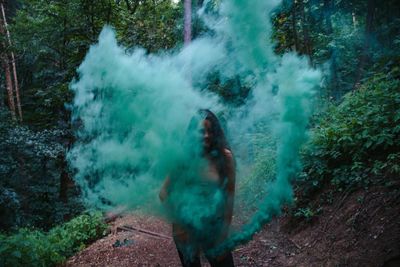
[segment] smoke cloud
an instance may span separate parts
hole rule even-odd
[[[207,108],[218,114],[225,114],[226,128],[237,163],[237,194],[248,187],[265,192],[253,217],[220,246],[209,253],[219,253],[251,239],[254,233],[280,211],[280,207],[292,200],[291,182],[301,168],[298,151],[307,138],[307,125],[311,110],[311,98],[321,79],[320,72],[310,68],[307,60],[291,53],[280,56],[274,54],[271,39],[272,27],[269,14],[278,6],[280,1],[249,0],[226,0],[221,2],[217,13],[210,15],[202,9],[200,13],[213,34],[199,38],[178,52],[166,52],[161,55],[147,54],[143,49],[137,48],[131,53],[117,43],[113,28],[105,27],[99,37],[99,42],[91,47],[84,61],[78,69],[79,79],[70,85],[76,96],[73,103],[73,120],[77,128],[77,141],[67,155],[70,163],[76,171],[75,178],[88,204],[103,208],[125,206],[132,210],[140,209],[147,212],[166,216],[172,221],[189,225],[203,235],[212,234],[214,229],[210,229],[210,221],[223,204],[224,194],[221,189],[212,185],[200,183],[202,171],[207,163],[201,156],[201,118],[198,114],[198,109]],[[276,176],[261,189],[259,184],[247,183],[241,187],[241,181],[254,162],[247,149],[256,133],[271,135],[276,145]],[[205,90],[210,73],[219,73],[221,80],[237,77],[242,85],[251,88],[247,102],[239,107],[226,106],[217,96]],[[171,193],[165,207],[161,205],[158,196],[162,184],[167,175],[178,189]],[[268,130],[260,133],[259,129]]]

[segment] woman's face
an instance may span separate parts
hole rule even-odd
[[[210,151],[211,149],[213,135],[212,137],[212,126],[210,121],[208,120],[203,120],[203,132],[202,130],[203,136],[203,147],[206,152]]]

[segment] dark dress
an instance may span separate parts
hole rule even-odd
[[[196,181],[188,181],[178,185],[172,185],[170,193],[171,206],[173,217],[173,236],[181,262],[183,267],[190,266],[201,266],[200,259],[200,251],[204,252],[207,259],[212,267],[217,266],[225,267],[234,266],[233,260],[231,252],[215,258],[207,254],[207,251],[217,246],[220,242],[224,240],[223,236],[226,231],[228,226],[224,224],[224,211],[227,197],[227,193],[225,187],[225,179],[220,178],[215,169],[211,169],[205,174],[206,178],[201,178]]]

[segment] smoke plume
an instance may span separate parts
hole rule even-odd
[[[270,16],[280,1],[250,0],[223,0],[216,13],[208,14],[202,9],[200,13],[213,34],[200,37],[178,52],[166,52],[161,55],[148,54],[140,47],[129,53],[117,43],[114,30],[107,25],[100,34],[98,43],[91,47],[84,61],[78,69],[79,79],[70,85],[75,94],[73,105],[73,121],[77,128],[77,141],[69,152],[68,157],[70,164],[76,171],[75,178],[88,204],[103,208],[125,206],[131,210],[140,209],[147,212],[158,214],[192,227],[200,233],[211,234],[210,221],[223,204],[224,194],[217,186],[200,184],[202,170],[207,164],[199,152],[202,146],[198,109],[207,108],[218,114],[224,114],[225,127],[237,162],[237,192],[246,189],[239,186],[245,177],[243,169],[249,170],[253,163],[253,158],[246,149],[255,134],[268,134],[276,141],[276,177],[262,187],[254,183],[246,183],[247,187],[264,192],[256,213],[240,230],[236,231],[220,246],[209,253],[217,253],[248,241],[260,227],[280,212],[280,207],[292,200],[291,182],[300,170],[299,149],[306,139],[308,119],[311,113],[311,98],[321,79],[319,71],[310,68],[307,60],[292,53],[281,56],[274,54],[271,38],[272,28]],[[210,73],[219,73],[221,81],[237,78],[241,85],[252,89],[245,103],[238,107],[224,104],[218,96],[205,90]],[[160,204],[158,193],[166,176],[177,186],[176,194],[171,193],[165,207]],[[259,132],[259,125],[265,125],[269,133]]]

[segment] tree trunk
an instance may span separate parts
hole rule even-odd
[[[112,12],[113,8],[112,3],[110,0],[108,3],[107,16],[106,23],[109,24],[110,24]]]
[[[328,34],[332,34],[333,32],[333,28],[331,18],[333,12],[334,4],[332,1],[333,0],[324,0],[324,7],[323,12],[325,21],[326,33]]]
[[[295,0],[294,0],[292,6],[292,28],[294,41],[295,51],[299,51],[299,44],[297,31],[297,27],[296,25],[297,23],[296,18],[297,20],[296,9],[296,5],[297,1]]]
[[[1,64],[4,70],[5,76],[6,89],[8,97],[8,104],[10,109],[11,115],[13,120],[16,120],[15,105],[14,100],[13,87],[11,73],[8,56],[7,53],[3,52],[0,55]],[[1,20],[0,18],[0,35],[5,35],[5,31],[2,18]],[[6,45],[4,43],[0,43],[0,46],[4,52]],[[3,5],[1,2],[1,6]]]
[[[8,63],[8,59],[7,57],[3,55],[1,58],[3,69],[4,67],[5,76],[6,88],[8,96],[8,102],[11,113],[12,119],[15,120],[16,120],[15,104],[14,101],[13,88],[11,74],[10,68]]]
[[[364,68],[370,56],[369,50],[370,48],[370,41],[373,29],[373,24],[375,16],[375,0],[368,0],[367,5],[367,11],[365,27],[364,41],[364,45],[362,53],[360,57],[359,64],[356,73],[356,78],[353,86],[353,90],[358,88],[360,86],[360,82],[364,72]]]
[[[67,33],[66,35],[67,29],[67,24],[68,20],[66,14],[63,18],[62,38],[62,45],[60,49],[60,69],[63,73],[67,68],[67,62],[66,58],[67,50]]]
[[[14,84],[18,111],[19,117],[22,122],[22,111],[20,102],[19,89],[17,74],[15,60],[14,54],[11,50],[11,59],[13,71]],[[0,4],[1,11],[3,18],[3,23],[2,28],[4,24],[4,29],[2,29],[3,35],[5,30],[6,34],[10,48],[12,44],[10,34],[8,30],[8,27],[3,3]],[[12,92],[12,83],[10,83],[11,87],[11,95],[13,95]],[[14,110],[14,114],[15,112],[15,106],[13,102]],[[7,61],[7,65],[8,67],[8,63]],[[7,81],[7,76],[6,79]]]
[[[92,40],[96,40],[97,36],[95,24],[95,20],[94,7],[95,4],[94,1],[91,1],[89,6],[90,18],[90,26],[92,34]]]
[[[60,179],[59,198],[63,203],[68,203],[68,189],[73,188],[75,184],[74,183],[74,182],[70,177],[67,170],[68,169],[66,160],[64,155],[63,155],[59,157],[60,169]]]
[[[312,51],[310,37],[309,33],[308,22],[306,17],[305,6],[304,0],[301,0],[299,1],[302,19],[302,26],[304,45],[304,53],[309,56],[310,60],[310,63],[313,64],[312,59]]]
[[[184,44],[187,45],[191,42],[191,12],[192,14],[191,5],[191,0],[184,0]]]
[[[333,95],[335,99],[339,99],[340,95],[338,84],[337,67],[337,62],[336,57],[337,55],[335,47],[332,44],[329,49],[329,52],[331,64],[330,66],[331,72],[331,87]],[[331,18],[335,7],[334,5],[334,1],[330,0],[324,0],[324,9],[323,14],[324,12],[326,35],[333,39],[333,29],[332,22]]]
[[[191,43],[192,35],[192,18],[191,20],[192,12],[192,0],[184,0],[184,45],[186,46],[190,44]],[[189,62],[187,70],[187,79],[191,85],[192,83],[192,75],[190,63],[191,60],[189,58],[188,62]]]

